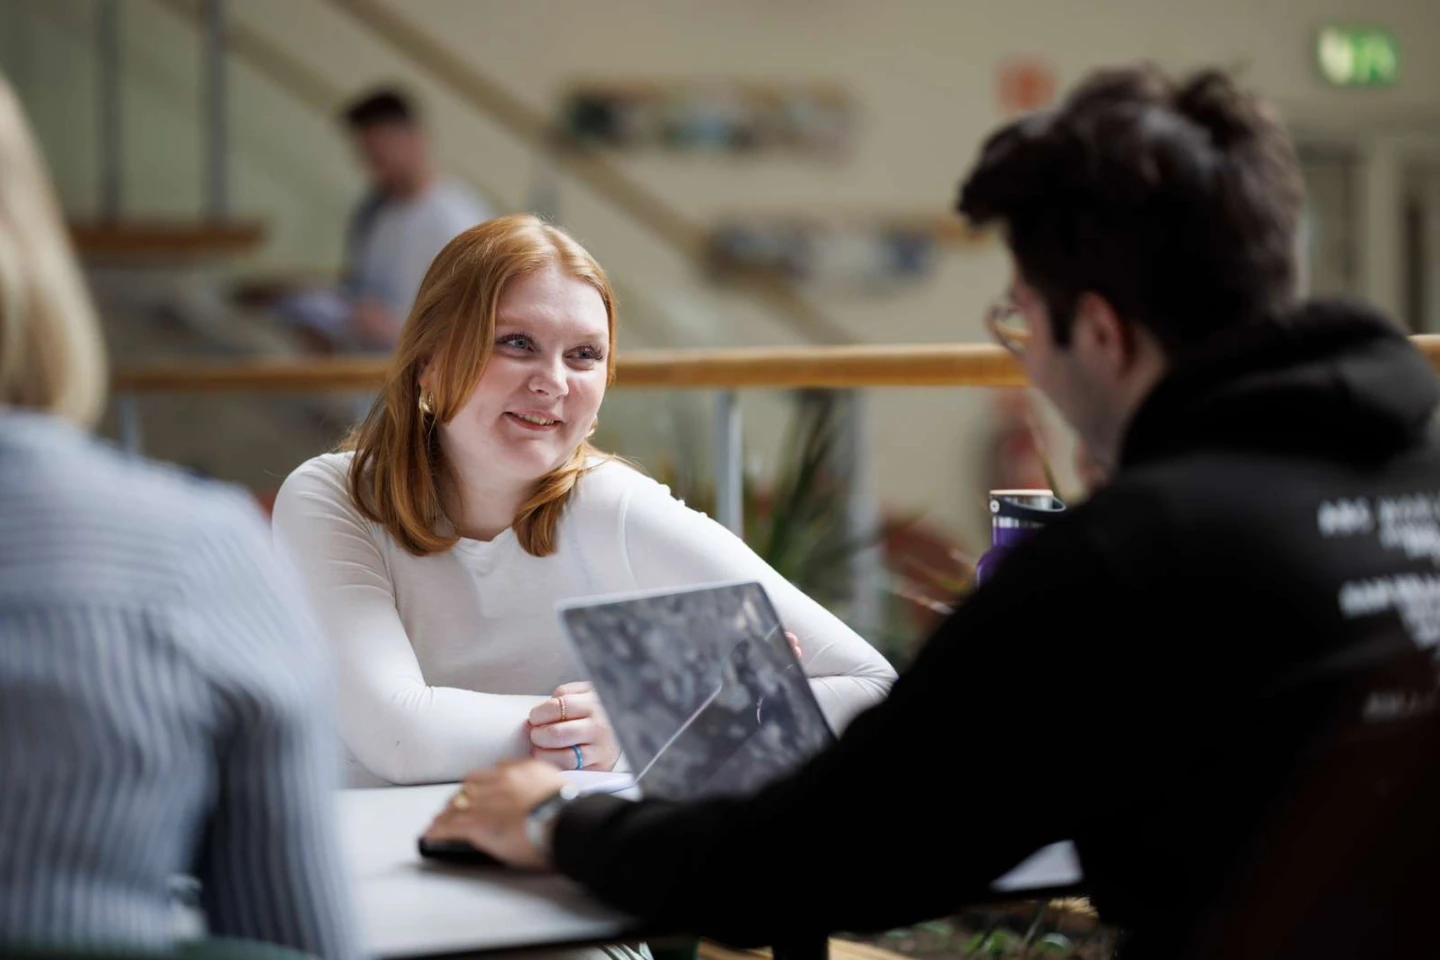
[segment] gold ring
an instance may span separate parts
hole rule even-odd
[[[556,698],[560,708],[560,720],[563,722],[567,720],[567,712],[564,695],[563,695]]]
[[[451,801],[451,806],[457,810],[464,811],[470,809],[471,805],[471,800],[463,790],[454,795]]]

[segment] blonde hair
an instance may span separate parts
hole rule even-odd
[[[107,383],[105,350],[93,306],[81,274],[46,171],[21,108],[8,84],[0,77],[0,407],[32,409],[64,417],[86,427],[93,427],[103,410]]]
[[[606,354],[607,384],[613,381],[616,319],[613,290],[604,272],[592,256],[566,233],[528,213],[491,219],[455,237],[434,259],[422,282],[392,360],[383,389],[366,418],[341,446],[355,451],[348,479],[349,494],[363,514],[383,526],[411,554],[422,556],[448,550],[459,538],[454,532],[442,531],[444,483],[452,482],[434,426],[450,422],[475,389],[493,349],[497,308],[505,288],[516,279],[551,265],[597,289],[607,313],[610,344]],[[512,523],[520,545],[530,554],[543,557],[555,552],[557,525],[576,483],[597,451],[583,441],[566,463],[540,479]],[[421,375],[428,365],[427,410],[420,407]]]

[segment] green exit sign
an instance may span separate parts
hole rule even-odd
[[[1328,83],[1338,86],[1380,86],[1394,84],[1398,77],[1400,60],[1398,44],[1393,35],[1379,28],[1331,26],[1320,30],[1316,48],[1317,63],[1321,74]]]

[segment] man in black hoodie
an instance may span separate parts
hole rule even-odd
[[[1015,267],[1008,297],[990,312],[991,327],[1075,428],[1112,482],[1091,500],[1017,547],[928,643],[885,702],[857,720],[833,748],[753,798],[680,805],[587,798],[559,803],[553,772],[525,763],[473,775],[432,835],[465,838],[515,863],[556,866],[611,902],[660,924],[743,943],[897,926],[952,911],[1046,843],[1073,839],[1100,915],[1127,930],[1124,957],[1346,955],[1396,918],[1367,898],[1384,877],[1389,904],[1435,877],[1434,827],[1413,789],[1434,789],[1434,754],[1415,746],[1434,734],[1440,625],[1440,451],[1427,432],[1440,393],[1425,359],[1382,318],[1358,304],[1296,302],[1295,236],[1302,189],[1292,146],[1264,106],[1212,71],[1178,84],[1143,66],[1092,75],[1057,110],[1024,118],[992,135],[963,187],[958,209],[975,224],[1001,224]]]

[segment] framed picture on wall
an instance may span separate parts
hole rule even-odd
[[[709,264],[713,278],[737,282],[748,276],[778,276],[802,284],[882,291],[930,277],[943,247],[983,242],[985,235],[971,230],[953,216],[879,214],[821,215],[793,214],[737,215],[711,226],[709,237]]]
[[[623,149],[653,149],[730,154],[778,150],[832,155],[844,150],[852,138],[855,116],[853,101],[844,89],[832,83],[770,83],[711,80],[707,81],[593,81],[573,84],[561,108],[561,128],[567,137],[580,144]]]

